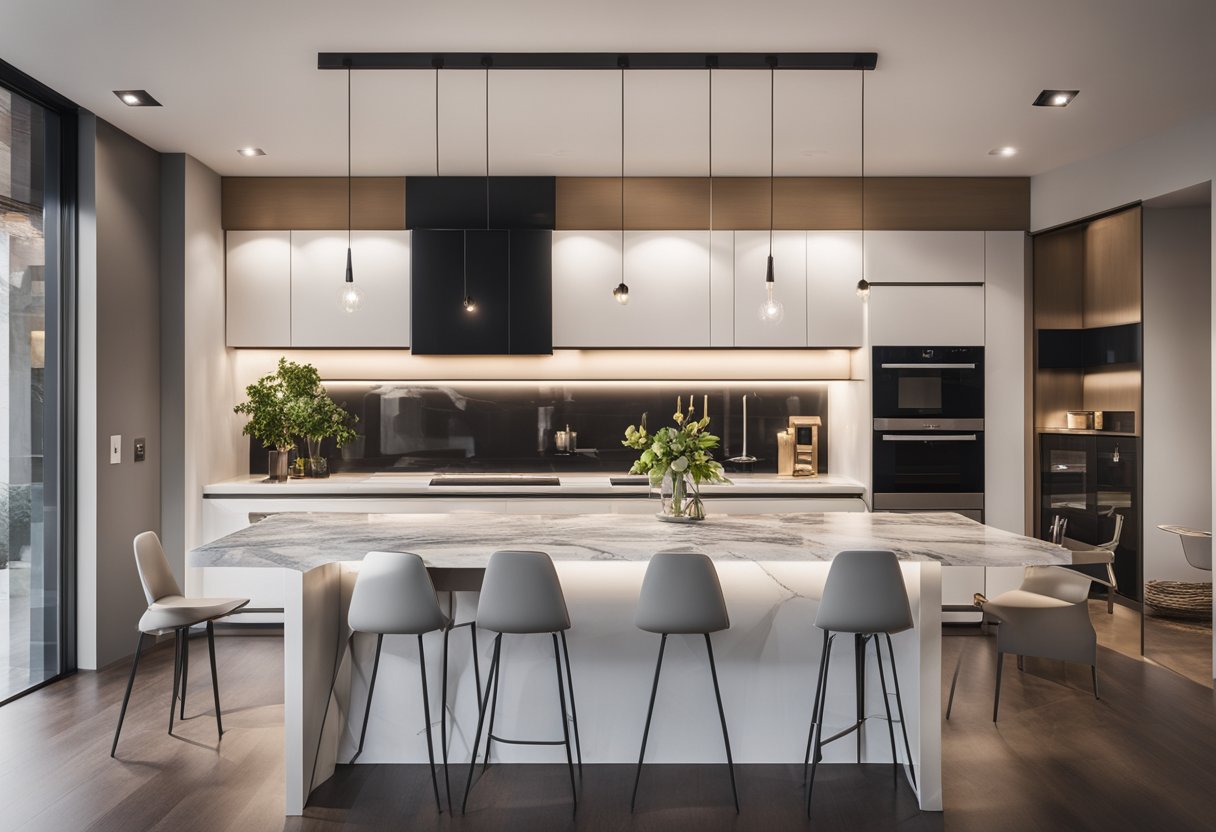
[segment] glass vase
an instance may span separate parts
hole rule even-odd
[[[668,471],[661,487],[661,516],[665,519],[685,521],[704,520],[705,514],[697,484],[687,473]]]
[[[306,441],[308,453],[308,457],[305,463],[305,476],[313,478],[324,478],[329,476],[327,459],[321,454],[321,439],[307,438]]]

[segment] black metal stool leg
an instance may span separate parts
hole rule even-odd
[[[500,654],[501,634],[498,634],[495,639],[493,653],[485,692],[479,704],[479,712],[478,721],[468,772],[466,786],[462,801],[462,815],[466,812],[468,798],[471,792],[473,777],[476,767],[476,756],[480,741],[486,710],[489,704],[490,690],[490,683],[496,672]]]
[[[899,685],[897,668],[890,634],[885,634],[891,665],[891,669],[896,699],[897,713],[898,713],[912,786],[916,789],[915,765],[911,752],[906,727],[906,723],[902,705],[902,699]]]
[[[180,720],[185,721],[185,712],[188,668],[189,656],[189,645],[190,627],[182,629],[182,664],[180,694]]]
[[[810,814],[815,776],[821,758],[822,740],[822,724],[826,703],[828,684],[830,656],[831,649],[835,635],[829,635],[826,641],[823,659],[824,667],[818,711],[814,716],[813,731],[815,738],[807,787],[806,809],[808,818]]]
[[[359,744],[356,753],[350,760],[348,764],[354,764],[361,754],[364,747],[375,685],[378,673],[378,666],[380,658],[384,634],[377,634],[377,641],[372,673],[370,679]]]
[[[631,813],[635,806],[649,730],[651,723],[665,648],[667,634],[662,634],[660,648],[658,655],[642,740],[631,803]]]
[[[217,739],[222,739],[223,731],[216,656],[214,634],[214,624],[211,620],[206,623],[206,632],[208,643],[210,665],[217,730]]]
[[[168,733],[172,736],[172,731],[179,690],[181,671],[182,647],[182,632],[180,628],[174,631],[175,636],[174,657],[174,671],[169,716],[169,724]]]
[[[110,756],[114,757],[125,717],[126,712],[141,654],[145,634],[141,631],[138,637],[133,662],[121,707]]]
[[[481,679],[479,667],[478,646],[477,637],[476,633],[477,629],[475,622],[470,622],[469,625],[471,637],[471,646],[475,678],[476,696],[479,707],[480,707],[482,696]]]
[[[495,661],[493,672],[487,680],[487,689],[492,688],[493,693],[489,705],[489,719],[486,737],[486,747],[483,759],[483,773],[487,769],[491,753],[491,747],[494,739],[493,734],[499,688],[499,680],[501,672],[501,659]],[[496,635],[495,648],[496,656],[500,656],[502,634]]]
[[[862,760],[863,736],[863,729],[865,718],[865,650],[869,636],[860,634],[854,634],[855,668],[856,718],[857,725],[856,734],[856,761],[859,765]]]
[[[739,804],[732,756],[724,711],[719,686],[710,634],[704,634],[716,701],[720,718],[734,802],[737,815],[739,812]]]
[[[567,686],[569,693],[571,720],[573,727],[579,774],[581,779],[582,771],[581,742],[579,733],[577,712],[569,654],[565,631],[561,631],[560,636],[566,672]]]
[[[898,783],[898,776],[899,766],[891,711],[888,692],[885,682],[885,677],[880,640],[875,636],[874,641],[884,705],[889,733],[893,771],[893,779]]]
[[[1096,664],[1091,665],[1091,675],[1092,679],[1094,696],[1095,700],[1099,700],[1098,681]]]
[[[438,786],[430,716],[429,695],[426,672],[426,666],[425,653],[422,634],[418,634],[419,659],[423,704],[425,728],[429,763],[434,795],[438,813],[442,814],[442,805]]]
[[[562,727],[570,782],[572,793],[573,809],[576,814],[578,801],[573,758],[570,736],[570,727],[567,717],[566,699],[564,687],[561,658],[557,633],[551,634],[558,687]]]
[[[999,709],[1004,653],[998,651],[996,654],[996,679],[994,695],[993,722],[997,722]]]
[[[826,661],[829,636],[828,632],[824,630],[819,670],[816,685],[804,762],[803,777],[804,787],[807,779],[808,770],[813,744],[814,732],[816,725],[826,666]]]
[[[444,774],[446,799],[449,813],[452,812],[450,785],[448,769],[448,758],[449,752],[446,727],[446,714],[448,698],[447,692],[448,686],[449,636],[451,628],[450,624],[443,629],[443,646],[441,696],[440,710],[441,714],[441,749]]]
[[[960,674],[963,657],[963,650],[960,648],[952,678],[945,717],[947,721],[951,718],[952,708],[958,680]]]

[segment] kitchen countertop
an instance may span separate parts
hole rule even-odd
[[[305,572],[327,563],[361,560],[368,551],[410,551],[418,554],[434,569],[483,569],[493,551],[512,548],[541,549],[558,561],[646,561],[655,551],[698,551],[720,561],[781,562],[830,561],[838,551],[855,548],[883,548],[895,551],[901,559],[955,566],[1009,566],[1070,563],[1070,552],[1054,544],[992,528],[952,513],[899,514],[846,512],[751,515],[712,515],[701,523],[682,524],[662,522],[651,516],[614,514],[531,515],[479,512],[404,514],[321,513],[295,512],[277,514],[189,552],[189,567],[283,568]]]
[[[649,494],[648,485],[611,485],[610,478],[626,475],[613,473],[537,474],[531,476],[558,476],[560,485],[431,485],[434,472],[380,473],[335,474],[323,479],[296,479],[278,483],[267,482],[263,476],[241,477],[205,486],[203,493],[206,498],[265,497],[445,496],[550,497],[585,496],[639,497]],[[774,474],[731,474],[732,485],[702,485],[701,492],[703,497],[862,496],[866,488],[859,481],[836,475],[826,474],[813,478],[778,477]]]

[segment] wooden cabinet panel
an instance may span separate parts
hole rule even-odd
[[[984,286],[874,286],[871,290],[869,305],[871,342],[876,346],[982,346],[985,342],[984,311]]]
[[[1034,325],[1036,329],[1079,329],[1083,324],[1085,252],[1085,237],[1083,229],[1073,228],[1036,236],[1033,243]]]
[[[861,232],[841,231],[813,231],[807,233],[806,249],[807,347],[860,347],[863,343],[864,302],[856,293],[856,285],[862,274]]]
[[[233,347],[288,347],[291,343],[291,254],[290,231],[228,231],[226,235],[226,344]]]
[[[343,177],[224,177],[222,181],[222,225],[227,230],[324,230],[345,227],[347,222],[347,180]],[[405,177],[358,177],[351,181],[351,221],[355,229],[405,229]]]
[[[409,346],[410,314],[410,231],[354,231],[351,237],[354,284],[364,292],[364,301],[356,311],[346,312],[339,306],[338,299],[344,285],[347,233],[343,231],[292,231],[291,327],[293,347],[355,347],[404,348]]]
[[[625,232],[625,280],[630,288],[629,304],[616,304],[611,292],[620,280],[621,236],[619,232],[554,232],[554,347],[706,347],[710,345],[710,257],[708,232]]]
[[[1084,297],[1084,327],[1091,328],[1139,322],[1141,318],[1141,209],[1137,207],[1092,221],[1085,230]]]
[[[982,283],[984,279],[984,237],[982,231],[875,231],[866,233],[865,248],[865,274],[870,283]]]
[[[761,321],[758,310],[766,297],[765,283],[767,258],[769,251],[769,233],[765,231],[738,231],[735,235],[734,297],[735,303],[735,347],[806,347],[807,329],[806,232],[778,231],[773,236],[775,280],[774,298],[783,304],[785,317],[778,323]]]

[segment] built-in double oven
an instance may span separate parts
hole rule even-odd
[[[983,347],[874,347],[873,352],[873,509],[877,511],[952,511],[982,521],[984,502],[984,396]]]

